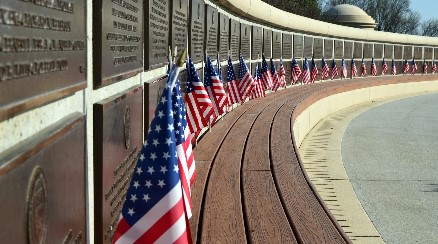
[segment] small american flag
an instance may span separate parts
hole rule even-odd
[[[272,91],[276,92],[281,86],[282,85],[281,82],[280,78],[276,71],[275,66],[272,60],[272,58],[270,61],[271,65],[271,69],[270,71],[272,75],[273,79],[273,84]]]
[[[415,61],[413,57],[412,64],[412,75],[414,75],[415,74],[417,70],[417,66]]]
[[[346,63],[344,58],[343,57],[341,62],[342,68],[342,75],[341,73],[342,78],[347,78],[348,74],[347,73]]]
[[[221,81],[216,73],[215,69],[209,57],[207,57],[207,61],[205,69],[205,73],[204,82],[207,92],[208,93],[214,109],[214,114],[216,118],[226,112],[226,105],[228,105],[228,98]]]
[[[301,75],[301,71],[300,67],[295,59],[293,57],[292,61],[291,78],[292,84],[296,84]]]
[[[259,98],[262,97],[266,97],[265,92],[263,87],[263,83],[262,83],[260,70],[257,63],[254,76],[255,80],[255,85],[253,91],[252,89],[251,99]]]
[[[265,89],[271,89],[273,85],[273,83],[272,76],[270,71],[266,60],[264,55],[262,55],[262,63],[261,78],[264,85]]]
[[[192,61],[190,57],[187,67],[187,91],[185,100],[187,104],[187,120],[189,128],[191,133],[194,133],[198,131],[207,126],[210,119],[214,112],[213,106],[208,94],[202,82],[201,81]]]
[[[427,72],[428,69],[428,66],[426,61],[424,59],[423,64],[423,74],[427,74],[428,70]]]
[[[303,66],[302,82],[306,84],[310,84],[311,82],[311,80],[309,66],[308,61],[306,56]]]
[[[377,70],[376,65],[374,61],[374,58],[372,58],[371,67],[371,74],[372,76],[376,76],[377,74]]]
[[[357,68],[355,64],[354,58],[352,58],[351,63],[351,76],[354,77],[358,76],[358,73]]]
[[[366,65],[363,58],[362,57],[361,68],[361,76],[364,77],[366,76]]]
[[[228,91],[229,105],[232,105],[236,103],[240,102],[240,97],[238,80],[236,79],[232,63],[230,55],[228,59],[227,76],[228,84],[227,89]]]
[[[322,70],[321,79],[324,80],[324,79],[329,77],[329,68],[327,63],[324,58],[323,56],[322,61]]]
[[[281,58],[280,60],[280,73],[279,78],[281,82],[281,87],[286,88],[286,74],[285,69],[283,65]]]
[[[392,75],[396,75],[397,71],[396,70],[396,66],[393,58],[392,61],[392,68],[391,72],[392,70]]]
[[[242,104],[246,99],[248,97],[249,97],[255,84],[253,78],[250,73],[246,64],[241,54],[240,53],[239,64],[239,76],[240,80],[239,84],[239,88]]]
[[[183,191],[178,160],[177,144],[184,143],[184,139],[177,140],[176,135],[177,130],[181,132],[183,128],[175,128],[174,112],[171,84],[168,84],[164,90],[157,108],[147,137],[136,164],[125,199],[120,217],[114,236],[113,243],[119,244],[130,243],[173,243],[178,242],[191,243],[191,236],[187,224],[188,217],[185,212]]]
[[[385,75],[388,69],[388,66],[384,58],[383,57],[382,66],[382,75]]]
[[[331,78],[332,80],[338,76],[338,69],[335,61],[333,57],[332,62],[332,71]]]
[[[312,55],[312,69],[311,78],[311,82],[314,83],[317,77],[318,73],[318,69],[315,63],[314,58]]]
[[[404,72],[405,76],[409,71],[410,68],[408,63],[407,59],[405,59],[404,70],[403,74]]]
[[[437,66],[434,60],[432,62],[432,74],[434,74],[437,70]]]

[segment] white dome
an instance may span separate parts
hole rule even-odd
[[[368,29],[374,29],[377,25],[374,19],[370,16],[363,10],[356,6],[347,4],[341,4],[333,7],[323,14],[328,22],[330,22],[342,25],[359,28]]]

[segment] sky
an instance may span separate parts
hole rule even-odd
[[[431,18],[437,18],[438,20],[438,0],[411,0],[411,9],[415,10],[419,12],[422,18],[421,21],[427,20]]]

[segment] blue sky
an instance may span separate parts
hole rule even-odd
[[[438,0],[411,0],[411,9],[415,10],[419,12],[422,18],[422,21],[426,20],[430,18],[438,18]]]

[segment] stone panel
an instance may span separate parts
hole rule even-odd
[[[438,48],[434,48],[434,57],[433,58],[438,60]]]
[[[281,33],[279,32],[274,31],[272,35],[272,41],[273,45],[272,58],[275,59],[280,59],[282,55],[282,44]]]
[[[167,64],[168,60],[168,53],[170,25],[170,6],[169,1],[150,0],[145,2],[146,6],[145,23],[145,31],[146,36],[145,49],[145,69],[151,69],[159,66],[163,66]],[[127,6],[132,3],[125,2],[113,1],[113,3],[121,4]],[[139,5],[137,6],[139,9],[143,7]],[[107,2],[112,2],[110,1],[104,1]]]
[[[424,59],[429,60],[431,60],[433,55],[433,48],[429,47],[424,47]]]
[[[359,59],[361,59],[363,56],[363,43],[361,42],[354,42],[354,58]]]
[[[251,34],[250,36],[251,31],[251,27],[249,25],[240,23],[242,24],[239,25],[241,26],[240,37],[240,52],[245,60],[249,60],[250,58],[250,54],[251,54],[250,50],[251,38],[250,40]]]
[[[204,24],[205,18],[205,4],[203,0],[192,0],[190,3],[190,17],[189,40],[189,53],[191,58],[194,63],[203,61],[204,55],[204,44],[205,22]]]
[[[304,53],[303,57],[311,57],[313,53],[313,48],[312,50],[313,44],[313,39],[315,38],[308,36],[304,36]]]
[[[394,59],[402,59],[403,57],[403,46],[395,45],[394,48]]]
[[[412,46],[404,46],[403,58],[406,59],[412,59],[413,55],[412,54],[412,50],[413,50]]]
[[[233,19],[231,19],[230,24],[230,52],[231,58],[233,61],[238,60],[239,56],[240,40],[240,24],[237,20]]]
[[[392,59],[393,57],[394,45],[390,44],[385,44],[384,49],[385,49],[384,52],[385,53],[384,57],[388,59]]]
[[[304,43],[303,36],[298,34],[294,34],[293,38],[293,57],[298,58],[302,58],[304,54]]]
[[[147,83],[145,83],[144,98],[144,110],[145,108],[144,115],[144,138],[146,138],[147,132],[151,122],[154,116],[155,111],[158,105],[158,103],[163,91],[167,84],[168,78],[167,76],[164,76]]]
[[[324,42],[324,56],[326,59],[330,59],[333,58],[333,47],[334,41],[331,39],[325,39]]]
[[[363,48],[363,54],[364,58],[369,59],[374,57],[373,48],[373,44],[369,43],[364,43]]]
[[[341,40],[335,40],[334,45],[334,55],[335,59],[339,59],[343,57],[344,53],[344,46],[343,48],[344,42]]]
[[[351,59],[353,54],[353,42],[349,41],[345,41],[344,44],[344,57],[347,59]]]
[[[261,27],[253,26],[252,29],[252,60],[257,59],[257,57],[261,58],[262,53],[263,39],[263,31]]]
[[[177,47],[178,53],[187,48],[188,23],[189,14],[188,11],[188,0],[172,0],[171,30],[171,34],[169,36],[170,41],[172,50],[174,50],[175,46]]]
[[[290,34],[283,33],[282,40],[282,57],[284,60],[291,59],[293,55],[292,50],[293,45],[292,40],[292,35]]]
[[[230,24],[230,18],[224,14],[220,13],[219,16],[219,43],[218,41],[220,58],[223,61],[227,59],[230,48],[229,40],[230,40],[229,36]]]
[[[413,48],[414,54],[414,58],[417,59],[423,59],[423,47],[419,47],[417,46]]]
[[[318,59],[321,59],[323,56],[323,44],[324,40],[321,38],[314,38],[313,51],[314,57]]]
[[[379,59],[382,58],[383,58],[383,44],[376,44],[378,43],[374,44],[374,57]]]
[[[266,58],[271,58],[272,56],[272,30],[263,28],[263,51],[262,53],[265,55]]]
[[[205,23],[206,27],[205,36],[206,39],[205,44],[207,54],[211,57],[216,57],[212,59],[216,59],[218,51],[218,28],[219,24],[218,13],[217,9],[209,5],[206,5],[206,15]]]

